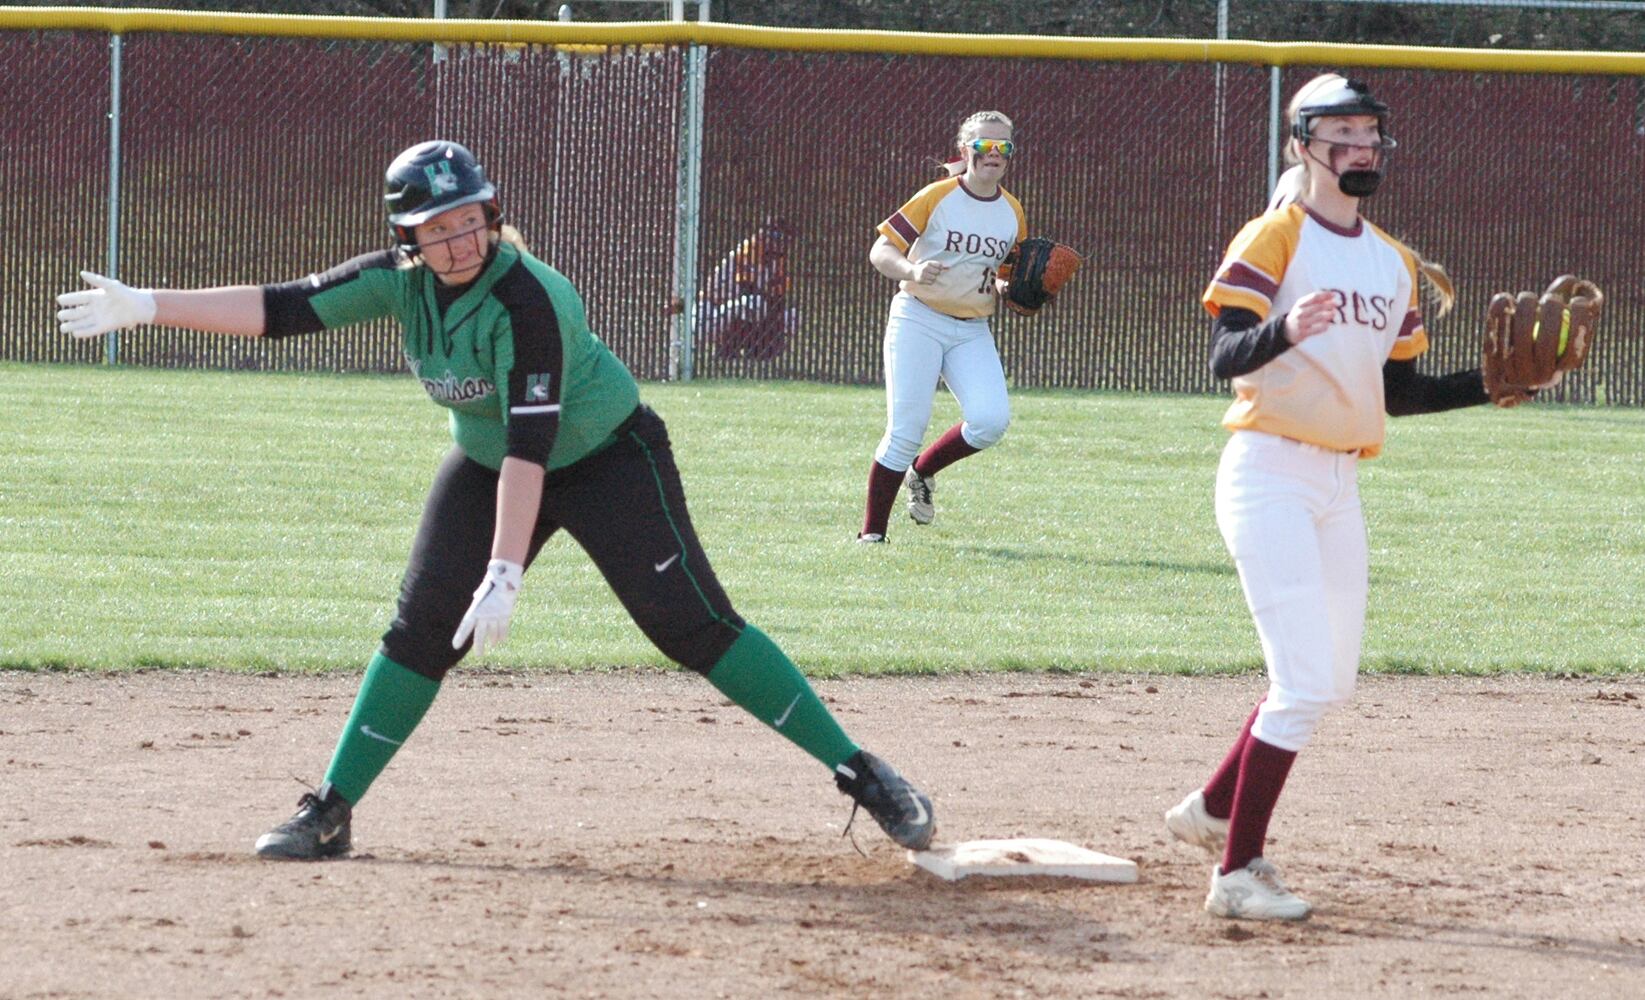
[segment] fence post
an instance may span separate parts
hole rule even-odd
[[[1214,231],[1220,233],[1226,229],[1223,217],[1226,187],[1228,183],[1226,126],[1227,121],[1225,65],[1219,61],[1214,65],[1214,154],[1215,188]],[[1217,39],[1227,41],[1229,26],[1229,0],[1219,0],[1217,7]]]
[[[698,240],[700,227],[703,111],[703,94],[706,71],[707,48],[694,43],[687,48],[680,145],[676,224],[675,291],[679,305],[674,318],[674,332],[670,361],[670,378],[685,381],[693,378]]]
[[[119,279],[120,148],[122,44],[122,35],[115,33],[110,36],[110,64],[111,76],[109,126],[109,194],[108,201],[106,273],[108,277]],[[118,331],[111,331],[105,335],[105,364],[114,365],[118,359]]]
[[[447,19],[448,14],[448,5],[447,0],[434,0],[433,9],[433,18],[437,20]],[[432,58],[435,63],[443,63],[447,58],[447,49],[445,45],[440,43],[435,43],[432,48]]]
[[[1270,75],[1269,100],[1268,192],[1271,198],[1277,185],[1279,173],[1280,151],[1284,141],[1280,105],[1281,83],[1281,69],[1277,66],[1271,66],[1269,70]]]

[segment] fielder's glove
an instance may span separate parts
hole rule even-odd
[[[57,314],[61,332],[79,338],[88,338],[152,322],[156,312],[156,304],[151,290],[132,288],[116,280],[88,271],[81,271],[80,278],[94,288],[57,295],[57,302],[62,308]]]
[[[1496,293],[1489,306],[1484,332],[1482,373],[1486,393],[1497,406],[1510,407],[1530,399],[1535,389],[1555,384],[1563,372],[1579,367],[1588,354],[1605,297],[1593,282],[1562,274],[1549,287],[1539,300],[1533,292]]]
[[[479,655],[500,645],[507,637],[511,618],[523,578],[523,566],[500,558],[489,562],[484,580],[474,593],[473,601],[452,639],[453,649],[461,649],[472,635],[474,654]]]
[[[1044,305],[1053,300],[1057,293],[1080,267],[1082,259],[1072,248],[1043,237],[1025,239],[1010,252],[998,271],[999,278],[1007,283],[1004,296],[1007,307],[1022,315],[1034,315]]]

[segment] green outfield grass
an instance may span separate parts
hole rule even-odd
[[[940,476],[935,525],[916,529],[897,508],[890,546],[856,546],[867,464],[884,422],[880,389],[794,384],[715,382],[644,386],[644,396],[668,419],[700,536],[741,613],[767,630],[812,674],[1022,669],[1207,672],[1257,669],[1261,658],[1234,571],[1214,525],[1210,493],[1222,432],[1219,398],[1061,392],[1016,393],[1013,429],[1001,446]],[[246,670],[359,669],[385,626],[428,479],[448,444],[443,416],[409,378],[155,371],[1,364],[0,537],[0,667],[103,669],[205,667]],[[1394,422],[1386,457],[1362,466],[1372,550],[1372,592],[1364,661],[1368,670],[1610,672],[1645,669],[1645,411],[1535,406],[1512,411],[1480,409]],[[574,544],[558,538],[530,573],[509,642],[486,665],[585,668],[661,663]],[[932,432],[958,416],[944,393]]]

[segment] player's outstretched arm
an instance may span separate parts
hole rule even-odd
[[[1429,375],[1418,371],[1414,360],[1388,360],[1383,367],[1385,410],[1390,416],[1397,417],[1442,412],[1454,409],[1485,404],[1491,400],[1485,392],[1481,370],[1477,368],[1440,375]]]
[[[243,336],[261,336],[265,329],[263,290],[258,286],[237,286],[190,290],[157,290],[133,288],[117,280],[84,270],[80,275],[90,288],[58,295],[60,332],[79,338],[88,338],[140,325],[154,324]]]
[[[264,334],[266,323],[263,289],[259,286],[229,286],[214,288],[182,291],[172,290],[158,290],[154,293],[157,305],[156,324],[242,336],[255,337]]]

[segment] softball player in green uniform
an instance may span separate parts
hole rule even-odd
[[[837,785],[899,844],[922,850],[936,832],[930,801],[887,764],[853,744],[782,649],[737,614],[721,588],[694,533],[663,421],[640,401],[635,378],[588,328],[581,299],[567,278],[526,251],[502,221],[495,190],[469,150],[438,140],[408,148],[387,168],[385,201],[397,246],[291,283],[178,291],[138,289],[83,271],[90,289],[58,296],[62,331],[83,338],[146,323],[278,339],[393,315],[401,322],[407,363],[433,401],[448,409],[454,446],[437,471],[401,586],[397,612],[372,659],[320,790],[303,796],[294,817],[260,837],[255,850],[265,857],[308,859],[345,855],[351,847],[351,812],[430,707],[445,674],[471,649],[480,653],[504,640],[525,572],[548,538],[562,528],[588,553],[639,627],[667,657],[703,674],[718,690],[831,769]]]

